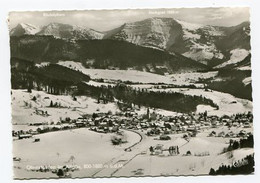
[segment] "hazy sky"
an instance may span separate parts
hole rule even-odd
[[[81,26],[85,26],[100,31],[104,31],[112,29],[117,27],[125,23],[130,22],[141,20],[148,18],[155,17],[169,17],[178,19],[192,23],[207,24],[211,25],[226,26],[231,26],[236,25],[244,21],[249,21],[249,8],[245,8],[239,7],[241,8],[189,8],[167,9],[147,9],[125,10],[103,10],[69,11],[50,11],[42,12],[44,11],[32,12],[11,12],[9,18],[10,24],[10,28],[14,27],[19,23],[29,23],[35,25],[41,26],[46,25],[52,22],[64,23]]]

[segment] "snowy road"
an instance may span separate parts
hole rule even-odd
[[[92,177],[107,177],[108,175],[112,176],[137,156],[141,154],[140,150],[139,150],[138,146],[140,146],[143,140],[144,138],[145,140],[145,134],[132,130],[124,130],[122,131],[127,131],[138,134],[140,138],[138,141],[137,141],[132,145],[124,149],[131,149],[131,151],[130,152],[122,151],[122,154],[113,158],[109,161],[104,164],[110,165],[114,165],[118,164],[119,167],[115,169],[116,168],[108,168],[104,167],[93,174]],[[123,163],[118,163],[121,162]]]

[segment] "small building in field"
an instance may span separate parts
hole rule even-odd
[[[75,123],[76,127],[84,127],[86,125],[84,124],[86,123],[82,122],[79,121]]]
[[[34,135],[30,134],[20,134],[19,136],[18,134],[18,139],[23,139],[30,138]]]

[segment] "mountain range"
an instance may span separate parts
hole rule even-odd
[[[23,88],[27,86],[30,77],[43,79],[47,84],[60,83],[66,83],[72,81],[63,81],[63,76],[74,77],[73,82],[78,82],[77,77],[86,80],[79,71],[72,72],[61,66],[57,66],[58,61],[70,61],[79,62],[86,68],[111,69],[109,70],[128,69],[143,71],[164,75],[179,73],[218,71],[217,77],[201,81],[211,89],[232,94],[234,96],[252,100],[251,73],[250,34],[250,26],[249,22],[244,22],[236,26],[227,27],[193,24],[171,18],[150,18],[138,22],[126,23],[112,30],[104,32],[99,31],[86,27],[82,27],[58,23],[51,23],[45,26],[40,27],[24,23],[19,24],[10,31],[10,42],[12,74],[12,82],[14,88]],[[47,62],[52,65],[43,69],[36,69],[28,74],[27,70],[34,65],[33,68]],[[58,73],[49,74],[54,71]],[[59,73],[64,73],[60,77]]]
[[[114,29],[104,32],[97,31],[90,28],[58,23],[51,23],[45,26],[40,27],[24,23],[19,24],[10,31],[10,37],[19,37],[27,35],[42,36],[52,36],[57,39],[61,39],[69,41],[88,40],[114,40],[123,41],[144,47],[147,47],[164,51],[171,54],[179,54],[191,59],[212,67],[217,67],[225,62],[230,61],[231,57],[242,57],[237,59],[239,63],[242,60],[250,54],[250,26],[249,22],[244,22],[236,26],[228,27],[194,24],[171,18],[155,18],[157,17],[135,22],[126,23]]]

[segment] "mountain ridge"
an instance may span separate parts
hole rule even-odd
[[[228,61],[231,56],[231,51],[235,49],[241,49],[250,50],[250,22],[243,22],[238,25],[229,27],[206,25],[190,23],[180,20],[172,18],[166,18],[154,17],[139,21],[127,23],[108,31],[102,32],[90,28],[58,23],[51,23],[40,28],[32,25],[22,27],[18,25],[10,31],[10,36],[34,35],[53,36],[56,38],[64,39],[73,41],[78,40],[93,40],[108,39],[124,41],[145,47],[149,47],[169,52],[174,54],[177,53],[194,60],[213,67]]]

